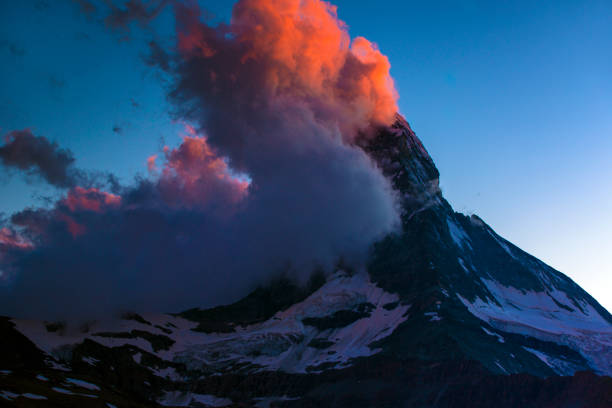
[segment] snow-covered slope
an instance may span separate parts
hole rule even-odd
[[[369,345],[393,333],[396,327],[404,321],[409,306],[399,304],[399,296],[383,291],[370,281],[367,273],[350,275],[340,271],[333,276],[320,288],[304,300],[260,323],[243,327],[238,326],[232,333],[207,333],[192,331],[196,324],[179,317],[168,315],[142,315],[146,323],[137,320],[113,319],[91,323],[84,334],[82,328],[69,326],[60,331],[49,332],[46,323],[39,321],[14,320],[17,329],[35,343],[40,349],[61,360],[67,347],[76,345],[88,339],[109,347],[130,345],[168,361],[184,363],[188,369],[226,371],[237,365],[252,370],[280,370],[288,372],[316,372],[320,366],[341,368],[348,366],[353,358],[373,355],[381,350]],[[146,335],[139,336],[138,331],[169,339],[170,347],[157,349]],[[135,351],[134,358],[139,364],[141,353]],[[136,335],[131,338],[125,334],[135,331]],[[171,375],[172,371],[162,372],[164,376]]]
[[[513,287],[506,287],[492,280],[482,279],[492,297],[484,299],[477,297],[472,303],[459,295],[462,301],[474,315],[502,331],[517,333],[567,345],[580,351],[592,363],[594,368],[603,373],[612,374],[612,326],[592,306],[585,302],[575,304],[564,292],[556,291],[548,292],[522,291]]]
[[[255,366],[260,370],[280,370],[288,372],[314,372],[333,367],[340,368],[348,366],[353,358],[372,355],[381,350],[369,346],[374,342],[391,334],[398,325],[404,321],[408,306],[400,305],[398,296],[386,292],[371,283],[366,273],[350,276],[340,271],[317,291],[304,300],[277,314],[263,323],[237,328],[234,333],[202,336],[201,343],[192,345],[177,353],[175,358],[191,366],[198,365],[215,366],[222,368],[238,364],[247,364]]]

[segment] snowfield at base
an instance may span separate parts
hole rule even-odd
[[[64,346],[78,344],[87,338],[108,347],[131,345],[169,361],[184,362],[189,368],[198,368],[205,365],[221,370],[237,363],[251,364],[253,370],[279,370],[302,373],[317,371],[314,367],[325,364],[341,368],[349,366],[352,358],[371,356],[381,350],[369,347],[373,343],[390,335],[405,319],[409,305],[399,304],[399,297],[376,286],[365,272],[350,275],[344,272],[337,272],[320,288],[303,301],[295,304],[264,322],[244,327],[236,327],[236,331],[231,333],[207,333],[192,331],[198,324],[179,317],[164,314],[142,315],[151,324],[116,318],[92,323],[88,333],[83,333],[76,327],[67,326],[63,332],[48,332],[42,321],[24,320],[14,320],[17,329],[53,358],[48,363],[59,369],[69,370],[59,364]],[[369,315],[342,327],[321,330],[301,323],[304,318],[320,318],[333,315],[336,311],[347,310],[369,303],[372,307]],[[139,330],[167,337],[176,342],[167,350],[154,351],[149,341],[142,338],[120,338],[96,336],[98,332],[129,332]],[[314,338],[334,343],[324,349],[307,346]],[[156,375],[175,379],[179,376],[171,369],[153,370]],[[382,306],[397,303],[394,309],[388,310]],[[154,326],[170,328],[172,333],[167,333]],[[141,356],[135,353],[133,357],[138,364]]]
[[[171,380],[172,381],[178,381],[182,379],[182,378],[173,367],[168,367],[167,368],[159,369],[155,369],[149,368],[153,373],[156,376]]]
[[[317,372],[316,367],[325,364],[341,368],[349,366],[351,358],[370,356],[381,350],[368,347],[374,342],[391,334],[399,324],[406,320],[405,314],[409,306],[398,304],[393,310],[387,310],[382,306],[400,301],[397,295],[386,292],[372,283],[366,273],[350,275],[340,272],[330,278],[328,282],[306,299],[277,314],[265,322],[242,328],[237,328],[235,333],[209,335],[206,343],[194,345],[177,355],[178,360],[196,367],[198,364],[212,366],[221,369],[237,363],[250,363],[261,368],[257,370],[278,370],[295,373]],[[331,315],[337,311],[350,309],[362,303],[369,303],[374,306],[369,316],[360,319],[344,327],[332,328],[320,331],[301,322],[306,318],[318,318]],[[315,338],[334,343],[323,349],[307,346]]]
[[[552,287],[545,292],[527,291],[504,286],[495,281],[483,278],[481,280],[496,300],[476,298],[472,303],[458,293],[457,296],[469,310],[473,314],[498,330],[526,335],[568,346],[581,353],[600,372],[607,375],[612,375],[612,324],[608,323],[589,303],[571,299],[563,292]],[[547,364],[561,375],[567,368],[562,364]]]

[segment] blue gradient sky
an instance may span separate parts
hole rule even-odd
[[[605,306],[612,311],[612,76],[612,3],[608,1],[431,1],[425,2],[336,0],[339,16],[349,25],[352,36],[361,35],[377,43],[390,60],[400,97],[399,107],[430,152],[441,172],[441,183],[445,195],[457,211],[478,214],[504,237],[573,278]],[[71,2],[32,1],[0,3],[0,133],[27,127],[74,151],[78,167],[112,171],[125,182],[146,171],[146,157],[159,151],[162,144],[177,145],[180,126],[170,121],[162,79],[142,62],[144,40],[150,33],[133,31],[127,41],[107,30],[98,20],[85,18]],[[29,205],[42,205],[39,195],[53,196],[54,190],[0,171],[0,212],[8,214]],[[222,21],[229,18],[232,1],[200,1]],[[166,12],[155,25],[159,41],[171,41],[172,20]]]

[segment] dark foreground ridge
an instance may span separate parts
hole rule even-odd
[[[612,407],[612,316],[573,281],[500,237],[481,218],[455,213],[438,188],[439,173],[428,153],[404,119],[398,115],[395,123],[361,145],[392,183],[399,196],[402,209],[402,230],[374,244],[366,273],[341,268],[326,279],[317,275],[303,288],[283,278],[235,303],[206,310],[194,309],[175,315],[127,315],[76,327],[60,323],[0,319],[0,406],[37,407],[145,407],[166,406],[223,407]]]

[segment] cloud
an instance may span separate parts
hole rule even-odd
[[[169,54],[157,41],[149,41],[149,52],[144,58],[145,63],[148,65],[160,68],[161,70],[166,72],[170,71],[171,56]]]
[[[61,89],[65,87],[67,82],[63,79],[59,78],[54,75],[50,75],[48,79],[49,85],[50,85],[52,89]]]
[[[145,26],[159,14],[169,1],[168,0],[152,1],[130,0],[119,6],[109,2],[110,12],[105,19],[105,23],[109,28],[127,31],[131,23],[135,22],[142,27]]]
[[[91,1],[87,0],[73,0],[78,6],[81,13],[85,14],[87,17],[91,17],[96,13],[97,9],[96,7]]]
[[[92,39],[90,35],[84,32],[77,32],[74,34],[74,38],[80,41],[92,41]]]
[[[178,68],[179,82],[172,95],[179,101],[189,100],[195,104],[184,110],[205,116],[207,129],[211,120],[221,109],[227,112],[247,106],[244,102],[249,101],[274,110],[287,104],[301,107],[314,115],[314,119],[329,129],[338,128],[344,138],[349,141],[373,125],[390,124],[397,109],[397,95],[392,78],[389,73],[390,63],[374,44],[362,37],[357,37],[351,42],[345,23],[338,19],[335,7],[326,2],[315,0],[243,0],[235,4],[230,26],[210,27],[200,21],[200,10],[196,7],[188,7],[181,3],[175,4],[178,30],[178,48],[183,59]],[[219,142],[210,129],[212,144]],[[226,139],[235,139],[230,131]],[[216,107],[221,102],[222,108]]]
[[[24,48],[17,44],[12,42],[9,42],[5,40],[0,40],[0,47],[4,48],[5,46],[12,56],[19,57],[24,56],[26,52]]]
[[[227,164],[208,144],[206,138],[197,135],[192,127],[187,127],[189,135],[185,136],[180,146],[175,149],[164,148],[165,165],[156,187],[166,205],[176,208],[187,208],[210,209],[214,206],[220,209],[226,209],[231,208],[245,197],[249,186],[249,182],[238,178],[231,174]]]
[[[0,230],[0,247],[9,247],[14,248],[29,249],[33,245],[21,236],[14,230],[3,226]]]
[[[35,3],[35,8],[40,11],[44,11],[48,9],[50,5],[49,4],[46,0],[37,0]]]
[[[231,302],[282,271],[304,282],[316,268],[331,269],[340,258],[356,266],[362,266],[372,243],[399,226],[396,196],[389,182],[357,142],[394,121],[397,96],[389,70],[389,62],[373,43],[359,37],[351,41],[345,24],[338,19],[334,6],[320,0],[241,0],[235,4],[231,24],[213,27],[204,22],[194,4],[174,3],[177,32],[176,46],[165,48],[155,42],[162,57],[150,59],[169,74],[168,96],[176,119],[187,124],[180,145],[149,157],[148,165],[153,171],[129,185],[115,186],[112,192],[74,187],[50,209],[27,209],[11,216],[10,224],[34,245],[29,250],[5,249],[3,270],[11,271],[0,300],[0,311],[11,315],[61,317],[73,314],[94,315],[124,309],[140,311],[176,311],[196,306],[204,307]]]
[[[152,173],[152,172],[156,171],[157,167],[156,166],[157,155],[152,155],[148,157],[146,162],[147,168],[148,171]]]
[[[31,182],[37,179],[41,179],[53,186],[61,189],[82,186],[89,188],[107,188],[113,191],[119,191],[119,183],[115,176],[107,172],[84,170],[75,166],[75,158],[69,149],[61,148],[56,142],[52,142],[43,136],[36,136],[28,129],[11,131],[4,135],[4,144],[0,146],[0,164],[9,170],[22,171],[26,176],[26,181]]]
[[[16,168],[26,172],[27,174],[39,176],[50,184],[59,187],[67,187],[75,184],[75,171],[73,166],[75,159],[70,151],[60,148],[55,142],[51,142],[43,136],[36,136],[28,129],[12,131],[5,135],[5,144],[0,147],[0,163],[9,168]]]
[[[121,197],[113,194],[101,191],[96,188],[90,188],[86,189],[78,186],[69,191],[67,197],[59,203],[65,205],[71,212],[80,211],[85,211],[102,212],[105,208],[116,207],[121,203]]]
[[[10,52],[15,56],[21,56],[25,55],[25,49],[15,44],[10,44],[8,47]]]
[[[6,227],[0,227],[0,289],[3,283],[10,279],[9,270],[5,270],[4,265],[10,265],[12,260],[10,257],[10,253],[14,251],[21,255],[32,248],[32,243],[20,235],[15,229]]]

